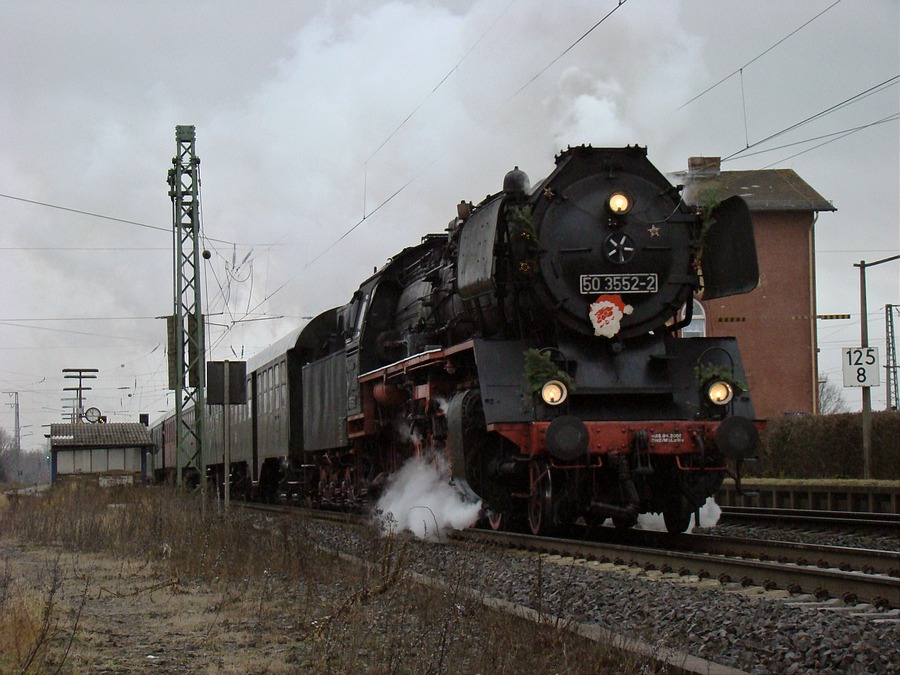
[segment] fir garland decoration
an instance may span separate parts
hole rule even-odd
[[[559,380],[571,390],[575,388],[571,376],[559,368],[558,364],[553,361],[549,350],[540,350],[532,348],[525,351],[525,376],[531,392],[536,394],[549,380]]]

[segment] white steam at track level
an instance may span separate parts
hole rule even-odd
[[[434,454],[426,458],[412,458],[405,463],[401,470],[389,478],[386,490],[376,505],[380,525],[385,533],[396,533],[407,529],[419,538],[433,541],[441,540],[451,530],[462,529],[472,526],[479,517],[481,502],[468,502],[463,495],[449,483],[450,470],[447,461],[442,455]]]
[[[721,515],[721,509],[712,497],[708,497],[706,503],[699,509],[700,523],[700,527],[705,528],[714,527],[717,523]],[[666,531],[663,516],[657,513],[648,513],[638,515],[638,522],[636,529],[655,531]],[[687,532],[690,533],[697,525],[693,514]]]

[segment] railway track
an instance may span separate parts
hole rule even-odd
[[[529,535],[480,531],[464,531],[457,534],[464,539],[564,556],[577,560],[640,568],[646,571],[719,580],[723,585],[738,584],[745,588],[755,587],[769,591],[779,589],[795,594],[807,594],[819,599],[838,598],[849,604],[868,603],[880,608],[900,608],[900,554],[890,552],[697,535],[681,535],[677,537],[647,537],[643,546],[636,541],[645,537],[628,537],[628,544],[568,539],[544,539]]]
[[[724,586],[736,585],[748,589],[755,588],[768,592],[780,590],[821,600],[837,598],[848,604],[867,603],[881,609],[900,608],[900,552],[694,534],[676,536],[654,532],[638,531],[621,532],[601,527],[598,537],[550,538],[515,533],[476,529],[456,531],[451,538],[475,544],[496,546],[564,557],[581,563],[635,568],[664,575],[716,580]],[[310,517],[335,522],[361,524],[365,518],[344,513],[311,510],[303,512]],[[298,513],[296,508],[251,504],[244,507],[269,512]]]
[[[834,528],[838,527],[883,529],[894,532],[900,531],[900,514],[893,513],[836,511],[763,507],[731,506],[721,506],[723,523],[766,523],[781,526],[818,527]]]
[[[788,564],[871,574],[879,574],[900,578],[900,552],[856,547],[792,542],[748,537],[726,536],[715,534],[694,534],[676,536],[654,532],[636,530],[625,533],[617,533],[614,541],[608,536],[604,539],[611,543],[668,550]]]

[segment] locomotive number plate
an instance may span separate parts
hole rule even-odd
[[[580,275],[580,294],[585,295],[595,295],[599,293],[656,293],[658,289],[658,278],[656,273],[637,273],[635,274],[594,274]]]

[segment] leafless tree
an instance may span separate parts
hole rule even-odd
[[[4,428],[0,427],[0,483],[5,483],[13,473],[13,465],[14,459],[13,455],[14,449],[14,440],[11,434]]]
[[[847,404],[843,399],[841,388],[837,385],[829,381],[827,375],[820,373],[818,379],[818,390],[819,414],[834,414],[845,413],[849,411]]]

